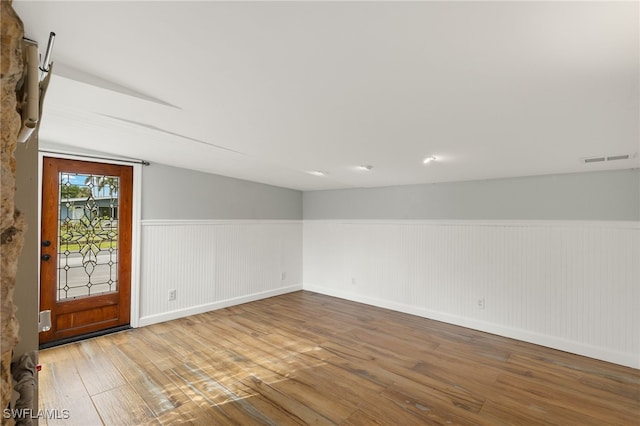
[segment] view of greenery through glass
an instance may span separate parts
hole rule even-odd
[[[64,173],[59,174],[59,196],[58,287],[58,300],[93,295],[117,290],[118,200],[119,178],[111,176],[101,176]]]

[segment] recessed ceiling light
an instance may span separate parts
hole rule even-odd
[[[369,171],[373,169],[373,166],[371,165],[361,165],[357,166],[357,169],[363,171]]]
[[[428,156],[430,157],[426,157],[423,161],[423,164],[427,164],[436,161],[436,157],[434,156]]]
[[[322,171],[309,171],[308,173],[315,176],[325,176],[329,173]]]

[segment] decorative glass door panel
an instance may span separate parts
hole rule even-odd
[[[40,344],[49,344],[107,329],[128,325],[130,316],[132,203],[133,167],[83,161],[44,157],[43,162],[41,242],[41,270],[40,311],[51,310],[51,330],[40,333]]]
[[[59,176],[58,268],[57,301],[117,291],[118,277],[118,198],[119,178],[115,176],[93,175],[61,172]]]

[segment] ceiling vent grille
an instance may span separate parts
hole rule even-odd
[[[628,155],[623,155],[609,156],[607,157],[607,161],[620,160],[625,160],[630,158],[631,157],[627,154]]]
[[[586,163],[590,163],[603,162],[605,161],[605,157],[595,157],[593,158],[588,158],[584,159],[585,164]]]
[[[632,155],[628,154],[623,154],[621,155],[601,156],[597,157],[583,158],[582,160],[586,164],[592,163],[596,163],[608,161],[625,160],[632,158]]]

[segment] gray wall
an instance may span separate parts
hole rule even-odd
[[[449,219],[556,220],[640,220],[640,169],[527,177],[479,181],[358,189],[315,191],[305,192],[303,196],[304,219]]]
[[[39,302],[37,296],[39,289],[38,273],[39,263],[39,249],[38,190],[38,142],[36,137],[25,144],[18,144],[15,151],[16,165],[16,194],[15,198],[16,206],[25,216],[27,226],[24,245],[18,261],[18,267],[14,297],[14,302],[18,309],[16,315],[20,325],[19,334],[20,341],[14,351],[14,359],[26,352],[38,350],[38,320]]]
[[[142,219],[275,219],[302,220],[302,192],[243,180],[157,164],[143,167],[142,176]]]

